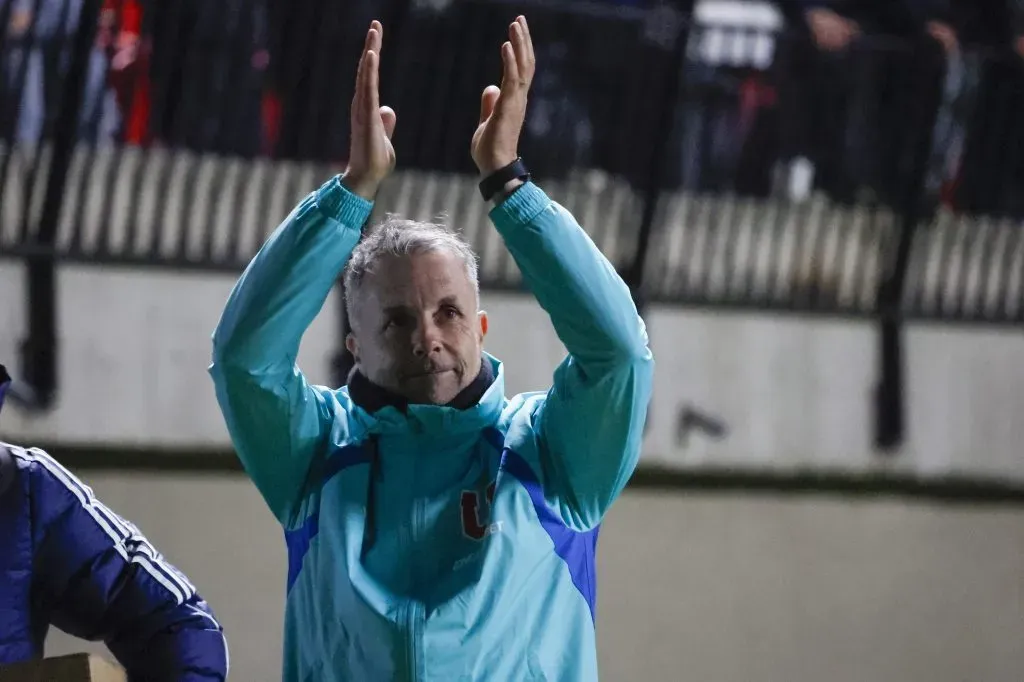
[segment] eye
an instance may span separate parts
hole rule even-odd
[[[459,309],[454,306],[447,305],[442,308],[441,312],[443,317],[450,320],[455,319],[461,316]]]

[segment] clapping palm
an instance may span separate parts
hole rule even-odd
[[[471,143],[471,154],[481,174],[487,175],[515,160],[518,155],[518,141],[525,119],[528,92],[535,72],[535,54],[525,17],[520,16],[509,27],[509,39],[501,47],[503,73],[500,88],[492,85],[484,90],[481,102],[480,121]],[[379,105],[379,68],[383,31],[381,24],[375,20],[369,28],[358,68],[355,92],[351,109],[351,141],[348,167],[343,181],[355,193],[372,200],[382,181],[395,169],[396,155],[391,140],[396,124],[396,113],[389,107]]]
[[[379,68],[383,31],[381,24],[375,20],[368,31],[363,51],[358,67],[355,91],[351,108],[351,139],[348,169],[345,174],[345,182],[353,191],[369,199],[373,198],[380,184],[395,169],[396,155],[391,139],[396,126],[396,113],[389,107],[380,105],[379,94]]]
[[[501,47],[503,67],[501,86],[489,86],[482,92],[480,122],[471,142],[471,154],[481,174],[485,176],[513,162],[518,157],[518,141],[525,119],[528,93],[535,73],[535,53],[525,17],[520,16],[509,26],[509,39]]]

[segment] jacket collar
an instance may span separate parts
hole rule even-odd
[[[386,407],[391,406],[404,413],[409,406],[408,401],[403,397],[372,382],[355,367],[349,374],[347,384],[352,401],[367,412],[373,414]],[[494,370],[486,358],[482,358],[481,366],[476,378],[453,399],[447,406],[459,410],[464,410],[472,407],[478,403],[495,379]]]
[[[356,370],[351,373],[345,391],[359,410],[361,419],[370,433],[399,432],[403,431],[436,433],[476,431],[493,425],[498,419],[504,406],[504,376],[502,362],[484,352],[479,375],[450,403],[446,405],[411,404],[403,398],[371,382]]]

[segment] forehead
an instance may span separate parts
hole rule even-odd
[[[376,265],[373,272],[367,276],[364,284],[372,296],[383,302],[408,299],[413,297],[427,300],[454,295],[474,294],[475,287],[471,280],[465,263],[459,255],[447,249],[398,256],[385,256]]]

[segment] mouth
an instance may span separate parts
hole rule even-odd
[[[422,379],[443,374],[452,370],[445,368],[437,368],[435,369],[425,370],[408,373],[405,375],[407,379]]]

